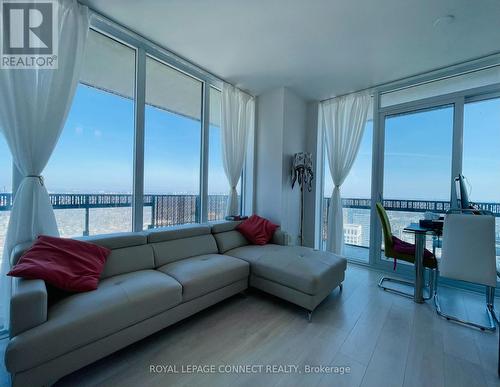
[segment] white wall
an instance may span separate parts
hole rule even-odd
[[[296,184],[292,191],[291,182],[291,168],[294,154],[300,152],[306,151],[306,111],[307,106],[306,101],[289,90],[285,88],[284,113],[283,148],[282,154],[283,159],[282,194],[283,199],[282,204],[282,226],[292,237],[292,243],[301,243],[299,238],[300,232],[300,187]]]
[[[287,88],[279,88],[259,95],[257,99],[257,112],[255,166],[255,209],[257,214],[281,225],[282,229],[289,233],[293,244],[297,244],[300,230],[300,191],[297,185],[292,191],[291,184],[291,168],[292,158],[295,153],[306,150],[306,130],[307,102]]]
[[[318,138],[318,114],[319,102],[310,102],[307,106],[306,137],[306,150],[313,155],[313,164],[314,178],[311,192],[305,192],[304,241],[304,245],[311,247],[320,247],[315,245],[315,236],[320,234],[321,229],[319,221],[321,217],[320,208],[315,199],[318,192],[322,190],[321,159],[317,152],[322,149],[318,149]]]
[[[275,223],[281,224],[281,195],[282,161],[281,150],[283,146],[283,138],[282,131],[284,123],[283,111],[284,99],[284,89],[280,88],[267,93],[257,96],[256,112],[257,116],[256,124],[255,155],[255,201],[254,206],[256,214],[267,218]]]

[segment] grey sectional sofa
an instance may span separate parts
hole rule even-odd
[[[234,222],[227,222],[213,225],[212,232],[217,242],[220,253],[247,261],[251,266],[250,272],[249,285],[301,306],[309,311],[308,316],[311,321],[312,312],[334,288],[338,287],[342,288],[346,266],[346,260],[331,253],[314,250],[310,248],[299,246],[287,246],[284,233],[279,232],[275,236],[275,243],[260,246],[252,245],[234,228],[238,224]]]
[[[238,222],[224,222],[213,226],[196,225],[138,233],[129,233],[90,237],[84,239],[113,250],[106,262],[98,289],[91,292],[63,295],[48,289],[42,280],[14,279],[11,306],[10,340],[5,355],[6,367],[11,374],[13,386],[35,386],[50,385],[63,376],[97,360],[216,303],[245,290],[250,285],[299,305],[311,311],[335,288],[342,284],[346,267],[346,259],[302,247],[286,246],[286,235],[279,230],[275,233],[272,243],[264,246],[249,245],[246,239],[234,229]],[[31,244],[16,246],[10,259],[13,265]]]

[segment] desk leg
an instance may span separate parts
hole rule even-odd
[[[423,294],[423,281],[424,283],[423,261],[426,235],[423,233],[416,233],[415,236],[415,283],[414,298],[414,302],[419,303],[424,303]]]

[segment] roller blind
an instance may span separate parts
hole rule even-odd
[[[108,37],[93,30],[89,30],[84,62],[81,71],[80,82],[93,87],[125,97],[125,98],[134,99],[135,77],[135,50]]]
[[[159,108],[197,120],[201,120],[202,82],[179,71],[148,56],[146,59],[146,103]]]
[[[381,107],[393,106],[394,105],[446,94],[463,91],[468,89],[500,83],[500,66],[493,67],[464,74],[434,81],[394,91],[382,94],[380,102]]]
[[[85,58],[80,79],[81,83],[130,99],[134,99],[135,79],[135,50],[94,30],[90,30],[86,50]],[[178,70],[148,56],[146,60],[146,103],[161,109],[197,120],[201,120],[202,88],[202,82]],[[220,126],[220,98],[212,98],[210,105],[210,121],[212,125]]]

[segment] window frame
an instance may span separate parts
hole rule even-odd
[[[146,57],[149,57],[201,82],[201,122],[200,171],[199,185],[200,205],[200,223],[206,223],[208,218],[208,168],[209,136],[210,86],[221,90],[223,82],[215,78],[211,75],[199,69],[168,51],[153,44],[147,41],[140,41],[142,49],[138,54],[141,58],[144,68],[143,70],[144,76],[140,78],[136,76],[137,83],[135,89],[141,89],[144,95],[144,103],[137,103],[139,112],[142,116],[142,120],[136,128],[139,137],[143,139],[141,146],[136,148],[137,156],[142,163],[141,176],[137,175],[137,190],[134,189],[134,196],[138,195],[134,203],[133,213],[137,220],[134,223],[134,231],[142,231],[143,227],[143,217],[144,173],[144,145],[145,127],[144,123],[145,113],[146,73]]]
[[[422,78],[417,77],[418,82],[410,79],[378,87],[372,88],[373,102],[373,125],[371,198],[372,206],[370,216],[370,243],[369,262],[365,263],[355,259],[347,258],[352,262],[362,265],[366,265],[382,271],[393,271],[392,263],[382,260],[380,253],[380,248],[382,241],[382,230],[374,204],[383,199],[384,159],[385,131],[385,121],[386,117],[397,114],[403,114],[438,107],[444,105],[454,105],[453,124],[452,155],[450,191],[450,199],[453,206],[456,202],[455,184],[453,182],[454,176],[462,173],[463,155],[463,136],[464,104],[500,97],[500,83],[493,83],[489,85],[476,87],[388,106],[384,107],[380,106],[381,95],[403,87],[411,87],[420,83]],[[321,246],[321,216],[323,209],[324,161],[325,153],[323,148],[324,136],[322,126],[318,124],[318,142],[317,146],[320,183],[320,188],[316,195],[316,206],[320,215],[316,215],[315,234],[315,246]],[[398,265],[396,272],[411,279],[414,275],[414,270],[403,265]],[[427,82],[442,79],[438,76],[432,78],[432,74],[425,76]],[[320,109],[318,109],[318,123],[321,123]],[[452,77],[461,73],[451,74],[447,75]],[[498,61],[495,66],[500,66]],[[471,285],[471,290],[475,287]]]
[[[157,45],[139,35],[92,11],[90,28],[109,36],[128,45],[136,48],[136,68],[135,87],[136,97],[134,159],[134,171],[133,204],[132,210],[133,216],[133,231],[143,231],[144,168],[145,108],[146,82],[146,56],[150,57],[201,82],[202,86],[201,97],[201,124],[200,171],[200,223],[207,223],[208,217],[209,131],[210,121],[209,115],[210,109],[210,87],[222,91],[224,81],[164,48]],[[253,212],[253,185],[248,183],[253,181],[253,168],[254,148],[253,143],[254,133],[251,132],[248,151],[242,174],[241,189],[241,199],[240,204],[246,213]]]
[[[133,49],[135,53],[134,128],[133,171],[132,204],[132,232],[143,231],[144,170],[145,133],[146,79],[146,57],[148,56],[164,64],[201,82],[201,136],[200,159],[200,217],[199,222],[204,223],[208,222],[208,177],[209,167],[208,162],[209,148],[210,104],[210,87],[222,91],[224,81],[181,57],[99,14],[91,10],[91,16],[89,28]],[[253,212],[253,188],[254,130],[250,134],[249,145],[241,177],[241,195],[240,206],[242,212],[249,213]],[[13,162],[12,175],[12,190],[14,196],[23,178]]]
[[[208,205],[207,184],[208,178],[208,158],[209,145],[208,141],[209,131],[209,110],[210,97],[206,90],[210,91],[210,85],[205,81],[196,76],[174,66],[167,62],[163,57],[161,58],[149,53],[145,49],[144,56],[144,81],[141,85],[144,91],[144,102],[142,112],[144,119],[142,123],[142,127],[137,130],[142,138],[143,143],[137,149],[142,151],[139,156],[142,162],[142,167],[139,172],[143,175],[137,178],[138,184],[143,183],[138,187],[138,194],[141,190],[144,196],[144,185],[145,181],[144,176],[145,133],[146,129],[145,124],[145,109],[146,105],[145,100],[147,84],[146,77],[147,58],[155,61],[196,81],[200,82],[201,86],[200,93],[201,104],[200,119],[200,157],[199,180],[199,194],[200,201],[199,214],[199,218],[195,219],[196,222],[203,223],[207,223]],[[137,215],[137,224],[132,231],[143,231],[143,216],[144,212],[143,205],[143,196],[137,199],[136,208],[140,214],[133,209],[133,214]]]

